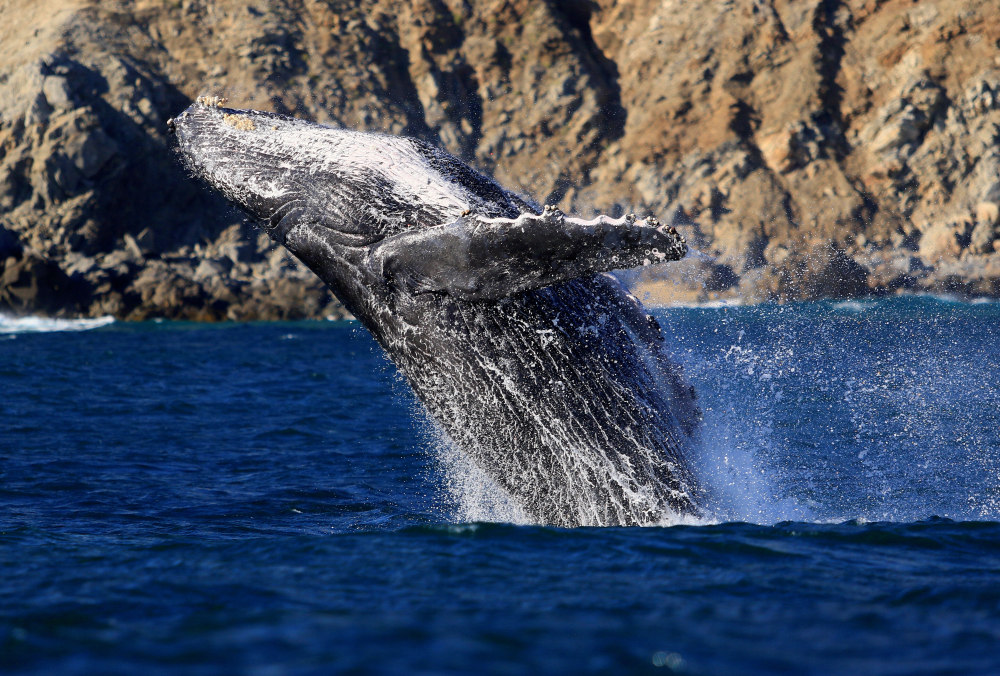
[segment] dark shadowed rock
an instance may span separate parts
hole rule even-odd
[[[729,265],[714,265],[705,280],[705,289],[710,292],[717,292],[726,291],[739,284],[740,279]]]
[[[3,271],[0,277],[0,307],[15,314],[30,314],[38,312],[49,314],[73,314],[79,311],[78,303],[85,294],[85,290],[79,280],[72,279],[52,260],[41,257],[31,252],[27,252],[19,258],[9,257],[3,262]]]

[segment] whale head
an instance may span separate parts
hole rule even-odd
[[[331,239],[362,245],[383,237],[392,220],[384,218],[385,210],[366,190],[365,199],[359,199],[360,180],[352,165],[352,155],[360,151],[352,141],[352,132],[315,125],[272,113],[229,109],[222,106],[219,99],[203,97],[167,124],[177,139],[177,149],[190,171],[245,212],[280,244],[287,245],[288,234],[298,225],[321,226]]]
[[[527,205],[510,195],[498,185],[437,148],[416,139],[336,128],[263,111],[229,109],[219,97],[202,97],[167,124],[177,138],[177,147],[188,168],[265,228],[278,243],[288,246],[288,233],[298,225],[317,225],[327,230],[329,239],[348,245],[364,246],[409,229],[440,225],[471,211],[488,216],[513,216],[527,209]]]

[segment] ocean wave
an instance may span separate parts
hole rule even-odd
[[[743,307],[749,305],[743,299],[737,298],[729,298],[709,301],[685,301],[671,302],[660,304],[643,299],[643,303],[649,308],[659,310],[686,309],[724,309],[738,307]]]
[[[844,300],[835,302],[831,305],[832,309],[854,313],[859,313],[876,306],[876,301],[872,299],[865,300]]]
[[[37,317],[30,316],[26,317],[16,317],[0,314],[0,334],[40,333],[47,332],[80,331],[93,329],[111,324],[116,320],[110,316],[105,316],[96,318],[68,319]]]
[[[986,296],[971,296],[941,292],[937,293],[927,292],[919,292],[917,293],[905,293],[900,295],[939,302],[943,304],[964,305],[972,305],[995,304],[1000,303],[997,298]]]

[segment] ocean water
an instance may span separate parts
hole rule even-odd
[[[457,463],[364,330],[350,322],[231,324],[76,322],[0,319],[0,674],[424,674],[537,673],[834,674],[998,674],[1000,666],[1000,305],[902,297],[885,301],[659,310],[671,350],[699,392],[705,417],[697,469],[711,496],[705,519],[663,527],[559,529],[531,524]]]

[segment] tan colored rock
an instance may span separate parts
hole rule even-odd
[[[601,210],[693,215],[679,225],[699,249],[720,257],[720,267],[697,266],[675,298],[709,298],[707,294],[784,299],[857,292],[862,279],[879,289],[992,288],[983,259],[996,255],[996,210],[983,204],[1000,204],[1000,151],[994,139],[1000,120],[1000,6],[993,0],[942,0],[934,3],[847,1],[738,0],[724,11],[712,3],[666,3],[653,0],[540,3],[523,0],[371,0],[312,3],[284,0],[249,5],[235,0],[164,2],[157,0],[0,0],[0,226],[19,252],[23,247],[88,281],[81,313],[110,309],[123,316],[241,317],[331,313],[337,304],[299,267],[239,223],[239,218],[187,177],[171,156],[164,122],[198,96],[228,96],[233,106],[269,109],[351,127],[412,134],[444,146],[518,191],[587,216]],[[195,253],[223,267],[198,282]],[[140,292],[122,292],[120,284],[157,269]],[[850,284],[836,284],[830,270],[848,270]],[[275,298],[301,307],[280,309]]]
[[[758,147],[763,158],[773,172],[784,173],[793,167],[791,144],[792,140],[790,131],[784,130],[759,138]]]
[[[960,241],[962,228],[956,224],[946,223],[939,223],[932,226],[923,233],[920,239],[919,254],[925,260],[931,262],[956,258],[960,255],[962,248]]]
[[[1000,224],[995,220],[979,220],[975,225],[971,233],[969,245],[969,250],[973,253],[985,254],[993,252],[995,245],[1000,237]]]
[[[975,212],[976,222],[984,224],[993,225],[1000,222],[1000,205],[996,202],[980,202],[976,207]]]
[[[59,76],[49,76],[44,78],[42,86],[42,92],[48,105],[56,110],[71,110],[74,106],[73,96],[69,81],[65,77]]]

